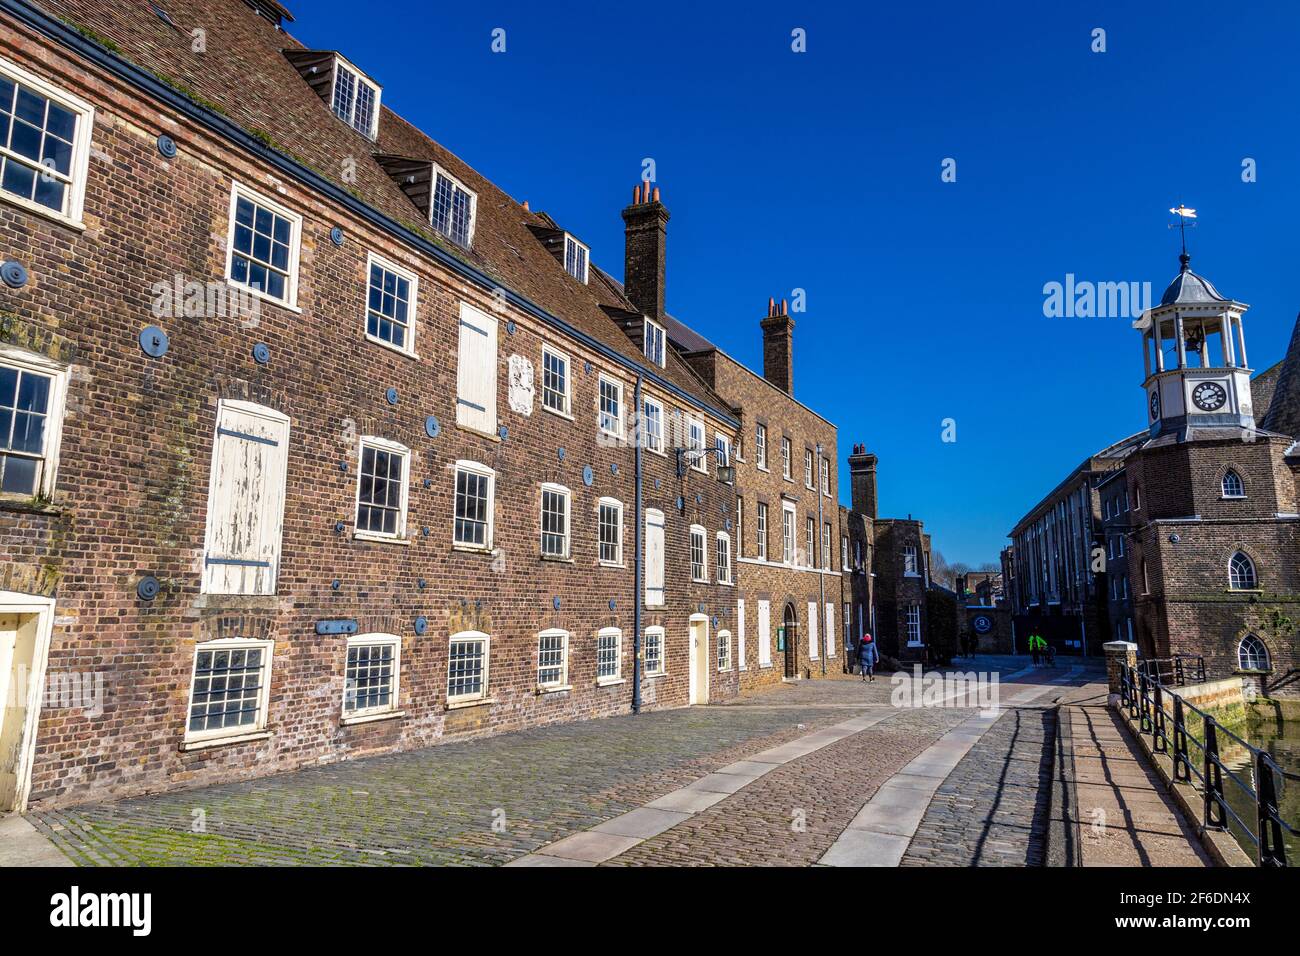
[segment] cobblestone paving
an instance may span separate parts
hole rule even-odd
[[[35,814],[30,819],[79,865],[490,865],[503,863],[562,837],[633,809],[728,763],[808,734],[889,697],[887,680],[871,686],[854,681],[828,681],[811,693],[807,684],[787,685],[746,698],[745,705],[684,709],[566,724],[301,770],[246,782]],[[191,832],[200,816],[207,832]]]
[[[619,866],[804,866],[816,863],[881,784],[942,735],[974,712],[962,709],[902,710],[875,726],[780,767],[725,800],[604,864]]]
[[[903,859],[903,866],[1040,866],[1045,864],[1050,805],[1053,748],[1057,713],[1056,708],[1026,707],[1007,710],[958,764],[937,791]]]

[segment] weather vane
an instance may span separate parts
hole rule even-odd
[[[1197,218],[1195,209],[1189,208],[1180,202],[1179,206],[1169,209],[1170,213],[1179,217],[1177,223],[1170,223],[1169,228],[1179,227],[1182,250],[1182,257],[1187,257],[1185,230],[1188,224],[1188,220],[1193,220]],[[1194,220],[1190,225],[1194,228],[1196,224]]]

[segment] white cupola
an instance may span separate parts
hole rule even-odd
[[[1190,256],[1184,251],[1180,258],[1181,270],[1165,291],[1158,305],[1148,309],[1134,325],[1143,335],[1147,413],[1152,437],[1193,428],[1220,427],[1255,428],[1242,317],[1248,305],[1223,297],[1209,281],[1189,269]]]

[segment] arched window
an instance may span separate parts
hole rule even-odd
[[[1229,567],[1230,581],[1230,588],[1234,590],[1251,590],[1257,587],[1257,578],[1255,566],[1249,557],[1241,552],[1236,552],[1231,558]]]
[[[1244,485],[1240,476],[1236,471],[1229,469],[1224,475],[1222,479],[1222,495],[1226,498],[1240,498],[1245,497]]]
[[[1239,669],[1251,671],[1266,671],[1270,669],[1269,657],[1267,649],[1261,639],[1253,634],[1247,634],[1239,644],[1237,653]]]

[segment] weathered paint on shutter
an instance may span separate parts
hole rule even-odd
[[[490,434],[495,432],[497,424],[496,402],[497,384],[497,319],[462,302],[460,312],[457,382],[457,421],[460,425]]]
[[[827,658],[835,657],[836,647],[834,632],[835,625],[834,604],[828,601],[825,606],[825,639],[824,643],[826,651]]]
[[[820,616],[816,602],[808,602],[808,609],[809,635],[809,655],[810,659],[817,659],[819,655],[818,620]]]
[[[648,606],[663,606],[665,599],[665,569],[664,514],[656,509],[648,509],[646,513],[646,542],[645,599]]]
[[[770,666],[771,662],[770,602],[766,600],[758,600],[758,657],[760,666]]]
[[[737,602],[737,617],[738,669],[743,670],[747,669],[746,642],[745,601],[740,598]]]
[[[246,402],[232,401],[219,404],[209,489],[202,589],[204,593],[235,594],[275,594],[280,559],[287,459],[290,428],[289,420],[279,412]]]

